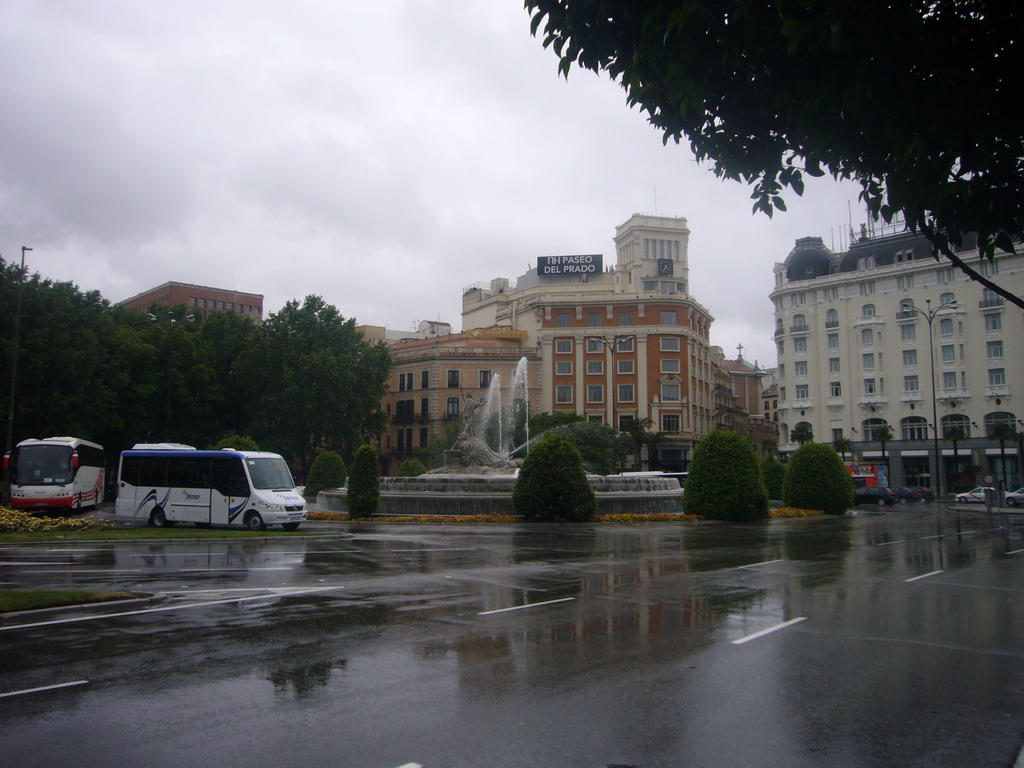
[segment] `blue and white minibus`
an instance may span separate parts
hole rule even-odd
[[[178,522],[190,522],[201,527],[213,525],[243,525],[251,530],[262,530],[268,525],[280,525],[287,530],[295,530],[307,517],[305,500],[297,490],[286,462],[279,454],[228,449],[217,451],[196,450],[193,446],[171,443],[139,444],[121,454],[118,481],[117,516],[147,520],[149,525],[169,527]]]

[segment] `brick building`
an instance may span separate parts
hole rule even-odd
[[[168,282],[138,294],[117,304],[146,313],[154,303],[169,307],[185,304],[193,314],[205,319],[209,313],[227,311],[239,314],[258,324],[263,324],[263,295],[177,282]]]

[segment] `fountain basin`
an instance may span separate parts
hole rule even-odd
[[[492,514],[497,515],[514,515],[511,499],[517,477],[511,474],[439,474],[410,477],[386,477],[380,479],[381,508],[379,514],[390,516],[454,516]],[[672,514],[680,512],[680,500],[684,492],[675,478],[587,475],[598,501],[598,514]],[[345,501],[347,488],[322,490],[318,495],[316,505],[322,511],[347,512]]]

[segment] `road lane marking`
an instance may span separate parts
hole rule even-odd
[[[175,569],[175,572],[180,573],[211,572],[240,571],[246,572],[253,571],[283,571],[292,570],[294,566],[279,566],[257,567],[226,567],[194,568],[183,568]]]
[[[146,572],[145,569],[78,569],[74,570],[73,574],[68,574],[67,569],[55,570],[44,570],[33,572],[38,574],[59,573],[73,575],[97,573],[112,574],[135,573],[141,573]]]
[[[789,620],[739,639],[732,641],[732,644],[743,644],[766,635],[798,623],[805,621],[807,617],[799,617]]]
[[[477,614],[482,616],[531,608],[575,600],[574,596],[559,599],[540,602],[521,605],[511,607],[480,612]]]
[[[427,548],[405,549],[392,549],[388,552],[395,553],[419,553],[442,552],[474,551],[478,549],[477,547],[466,547],[464,548]]]
[[[879,546],[889,546],[904,543],[906,543],[906,540],[895,540],[897,541],[886,542],[876,545]]]
[[[922,540],[927,540],[932,539],[943,538],[945,534],[937,534],[939,535],[934,535],[930,536],[922,537]]]
[[[913,582],[927,578],[936,575],[943,573],[944,571],[941,569],[906,579],[905,578],[905,582]]]
[[[1006,552],[1005,554],[1010,555],[1017,554],[1023,552],[1024,552],[1024,548],[1020,549]]]
[[[759,562],[742,566],[738,566],[738,570],[739,569],[753,568],[769,564],[784,562],[784,559],[773,559],[775,560],[763,561]]]
[[[103,619],[115,618],[161,612],[234,603],[271,599],[278,597],[298,596],[332,590],[344,589],[343,586],[307,588],[309,589],[270,588],[266,590],[271,594],[265,594],[206,601],[194,603],[187,603],[115,613],[78,616],[39,622],[6,626],[0,626],[0,632],[21,629],[25,629]]]
[[[87,680],[74,681],[47,686],[45,686],[4,693],[0,693],[0,698],[10,697],[29,694],[38,692],[42,692],[87,684],[91,682]]]

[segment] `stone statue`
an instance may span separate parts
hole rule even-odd
[[[470,394],[467,393],[462,422],[462,428],[459,435],[460,438],[471,438],[475,437],[474,431],[475,427],[473,416],[476,410],[487,403],[486,399],[482,397],[477,400]]]

